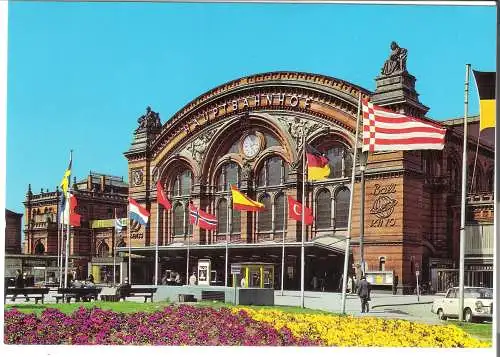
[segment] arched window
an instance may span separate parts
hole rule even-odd
[[[257,176],[258,180],[257,181],[258,187],[275,186],[281,185],[286,182],[286,177],[288,174],[288,166],[284,160],[277,156],[273,156],[265,161],[260,169]]]
[[[232,215],[231,228],[231,233],[240,233],[241,231],[241,213],[240,211],[234,210],[231,208]]]
[[[174,206],[173,215],[173,221],[174,225],[173,229],[174,233],[174,236],[182,236],[184,233],[184,210],[182,204],[178,203]]]
[[[218,175],[217,182],[217,186],[216,188],[218,192],[225,191],[229,191],[231,185],[236,185],[234,186],[240,187],[240,168],[238,164],[234,162],[229,162],[222,166]]]
[[[285,202],[285,198],[284,194],[280,194],[276,196],[275,201],[274,209],[275,225],[275,231],[283,231],[284,222],[286,218],[286,212],[284,211],[286,208]]]
[[[104,242],[102,242],[98,249],[97,255],[99,256],[97,257],[108,257],[109,255],[109,250],[110,250],[108,245]]]
[[[174,185],[173,196],[185,196],[190,194],[191,193],[192,185],[193,185],[192,174],[190,170],[184,170],[184,171],[178,174],[175,178]]]
[[[35,247],[35,254],[43,254],[45,252],[45,248],[42,242],[40,241],[38,241]]]
[[[328,158],[330,166],[330,174],[329,178],[336,178],[349,177],[352,172],[352,154],[347,147],[340,143],[337,143],[327,151],[326,154]]]
[[[184,230],[185,232],[187,229],[187,234],[190,235],[192,234],[193,230],[193,224],[190,224],[190,212],[189,205],[186,205],[185,207],[184,226],[185,227]]]
[[[347,188],[343,188],[337,192],[335,199],[335,228],[346,228],[348,224],[349,203],[350,199],[350,190]]]
[[[272,211],[271,202],[270,198],[268,194],[265,194],[264,196],[260,198],[259,202],[263,203],[266,208],[262,211],[258,213],[258,231],[261,232],[271,231],[272,229]]]
[[[322,190],[317,194],[316,205],[316,229],[326,229],[331,228],[331,196],[329,190]]]
[[[227,234],[227,223],[228,225],[227,216],[227,200],[225,199],[220,199],[217,205],[217,233],[220,234]]]

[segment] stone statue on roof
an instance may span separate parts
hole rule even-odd
[[[146,109],[146,114],[145,114],[140,117],[139,117],[137,121],[139,125],[137,129],[138,130],[142,129],[161,128],[161,123],[159,115],[159,113],[152,111],[150,106],[149,105]]]
[[[399,46],[394,40],[391,44],[391,53],[389,57],[385,62],[381,72],[382,75],[390,75],[396,72],[401,72],[406,71],[407,49],[399,47]]]

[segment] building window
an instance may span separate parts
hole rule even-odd
[[[109,250],[110,250],[108,245],[104,242],[102,242],[98,249],[98,253],[97,251],[98,257],[108,257],[109,255]]]
[[[258,215],[258,226],[257,228],[259,232],[268,232],[272,230],[272,211],[271,202],[270,198],[268,194],[265,194],[260,198],[259,202],[263,203],[265,207],[264,211],[259,212]]]
[[[385,267],[386,259],[385,257],[380,257],[379,260],[379,271],[385,271]]]
[[[349,177],[352,172],[352,155],[348,148],[340,143],[338,143],[329,149],[326,153],[326,155],[328,158],[330,166],[330,174],[329,178],[336,178]]]
[[[227,216],[227,200],[225,199],[220,199],[217,205],[217,233],[220,234],[227,234],[227,223],[228,225]]]
[[[331,196],[329,190],[322,190],[317,194],[316,203],[316,229],[326,229],[331,228]]]
[[[184,171],[175,177],[174,185],[173,196],[185,196],[190,195],[193,183],[191,171],[187,170]]]
[[[262,166],[257,176],[258,180],[258,187],[275,186],[281,185],[286,182],[286,177],[288,174],[288,166],[284,160],[277,156],[273,156],[265,161]]]
[[[40,241],[38,241],[35,247],[35,254],[43,254],[45,252],[45,248],[42,242]]]
[[[275,231],[283,231],[284,224],[287,224],[285,223],[286,215],[286,211],[285,198],[284,194],[280,194],[275,197],[274,213],[275,221],[274,219],[275,225]]]
[[[173,221],[174,225],[173,229],[174,233],[174,236],[182,236],[184,233],[184,210],[182,204],[178,203],[174,206],[173,215]]]
[[[343,188],[337,192],[335,199],[335,228],[346,228],[348,224],[349,205],[350,197],[350,190],[347,188]]]
[[[218,175],[217,182],[217,191],[220,192],[225,191],[229,191],[231,185],[236,185],[234,186],[240,187],[240,168],[238,164],[233,162],[230,162],[223,165],[222,166]]]

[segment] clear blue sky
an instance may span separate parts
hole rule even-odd
[[[74,173],[81,180],[90,170],[127,177],[127,163],[123,154],[129,147],[138,118],[148,105],[159,112],[163,122],[197,96],[227,81],[254,73],[283,70],[313,72],[340,78],[374,91],[374,80],[388,55],[390,42],[394,39],[409,52],[407,64],[409,72],[417,77],[417,87],[422,103],[430,107],[429,116],[435,119],[445,119],[463,115],[463,99],[465,64],[470,62],[476,69],[495,70],[495,7],[443,7],[386,5],[222,4],[114,3],[38,3],[10,2],[9,7],[9,22],[6,208],[23,213],[23,202],[29,182],[35,192],[48,188],[53,191],[60,181],[69,159],[69,150],[74,149]],[[471,113],[478,113],[475,85],[471,85]]]

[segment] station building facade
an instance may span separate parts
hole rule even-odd
[[[340,79],[317,74],[294,72],[271,72],[240,78],[217,87],[194,99],[162,125],[159,115],[149,108],[139,119],[132,144],[125,154],[128,161],[129,195],[151,212],[149,224],[144,227],[132,221],[125,245],[117,250],[125,255],[130,248],[133,257],[132,283],[151,283],[154,272],[155,245],[159,246],[160,270],[175,270],[184,275],[189,250],[189,270],[195,269],[197,259],[210,259],[214,273],[211,280],[219,282],[224,280],[226,246],[230,263],[258,261],[275,264],[275,285],[280,282],[282,249],[285,245],[285,289],[300,289],[300,263],[301,223],[288,218],[287,195],[301,201],[303,170],[301,156],[301,142],[305,142],[328,156],[332,171],[327,180],[305,183],[306,205],[313,208],[314,224],[306,227],[306,289],[311,289],[314,275],[322,280],[322,286],[328,291],[337,290],[341,279],[348,222],[350,192],[354,189],[350,274],[360,274],[360,205],[362,201],[359,165],[356,169],[356,184],[351,188],[351,175],[359,95],[391,110],[426,119],[428,108],[419,101],[414,77],[405,70],[377,77],[374,92]],[[398,276],[400,286],[409,291],[415,286],[417,270],[422,281],[432,282],[436,290],[448,274],[437,274],[442,270],[458,268],[462,145],[462,125],[459,119],[442,122],[448,128],[444,150],[397,151],[368,154],[365,175],[364,256],[366,271],[375,273],[374,285],[390,286],[394,275]],[[493,136],[483,134],[478,141],[478,118],[471,118],[469,137],[469,186],[473,195],[493,191]],[[267,209],[260,213],[232,211],[230,185],[235,185],[248,196],[263,203]],[[189,224],[189,202],[218,217],[217,231],[207,231]],[[168,211],[157,205],[156,184],[159,179],[174,207]],[[492,205],[475,206],[478,210],[492,212]]]

